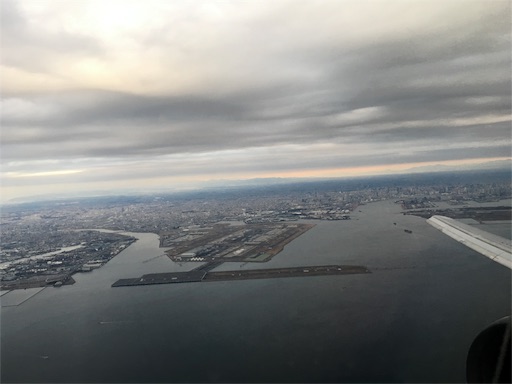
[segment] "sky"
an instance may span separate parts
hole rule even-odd
[[[1,0],[1,144],[0,197],[3,202],[24,196],[159,188],[180,189],[207,181],[277,177],[339,177],[400,172],[414,168],[441,165],[475,166],[492,161],[511,161],[511,5],[510,1],[432,0],[381,1],[317,0],[210,1],[92,0],[85,1]]]

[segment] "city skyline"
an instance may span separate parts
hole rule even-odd
[[[2,1],[2,148],[1,201],[31,195],[131,188],[177,188],[217,179],[244,179],[268,177],[338,177],[400,172],[433,165],[477,167],[490,161],[511,161],[510,3],[506,1],[346,2],[199,2],[195,3],[138,1],[38,2]]]

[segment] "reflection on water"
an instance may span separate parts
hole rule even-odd
[[[283,252],[266,264],[225,263],[221,268],[256,268],[298,265],[349,264],[367,265],[372,274],[164,285],[111,288],[111,284],[118,279],[156,272],[184,271],[195,267],[193,263],[178,264],[163,256],[156,234],[126,233],[139,239],[98,270],[74,275],[76,284],[55,289],[46,289],[21,305],[1,309],[2,382],[202,382],[206,381],[311,382],[341,381],[394,382],[428,381],[463,382],[467,349],[476,334],[490,322],[510,313],[510,274],[508,270],[447,237],[417,217],[401,215],[394,203],[382,202],[360,207],[351,221],[317,222],[317,226],[286,246]]]
[[[0,298],[2,308],[4,307],[15,306],[20,305],[40,292],[46,288],[44,287],[37,288],[29,288],[21,290],[1,291],[5,294]]]

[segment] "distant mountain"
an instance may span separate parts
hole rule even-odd
[[[296,182],[311,180],[311,178],[282,178],[276,177],[274,178],[262,178],[240,179],[228,179],[210,180],[206,182],[201,183],[201,187],[208,188],[222,188],[227,187],[250,186],[261,186],[265,185],[286,184]]]
[[[409,168],[399,173],[392,173],[376,175],[366,175],[346,177],[318,178],[283,178],[279,177],[269,178],[238,179],[232,180],[228,179],[212,180],[192,185],[175,185],[167,187],[157,187],[153,188],[83,191],[76,193],[48,194],[15,198],[1,204],[11,205],[38,202],[60,201],[74,199],[83,199],[99,197],[110,197],[123,196],[127,197],[156,195],[163,194],[179,194],[199,192],[212,193],[221,192],[225,190],[243,190],[249,188],[281,188],[287,185],[292,185],[322,183],[341,183],[352,188],[360,188],[363,182],[367,185],[370,180],[372,184],[380,180],[394,178],[398,180],[406,179],[410,181],[414,179],[445,182],[453,178],[450,174],[455,172],[462,178],[464,173],[471,172],[502,171],[505,176],[511,171],[512,162],[507,160],[499,161],[491,161],[480,164],[475,164],[455,166],[447,166],[442,164]],[[445,178],[442,174],[448,174]]]
[[[90,197],[94,196],[107,195],[112,194],[107,191],[102,191],[100,192],[91,192],[73,193],[51,194],[45,194],[26,196],[9,199],[6,204],[20,204],[33,202],[54,201],[59,200],[63,200],[75,198]]]
[[[469,164],[465,165],[449,166],[440,164],[427,166],[414,167],[403,171],[402,173],[430,172],[448,172],[465,171],[476,170],[474,171],[482,170],[486,170],[490,169],[497,170],[499,169],[510,170],[512,165],[512,162],[508,160],[497,160],[495,161],[491,161],[479,164]]]
[[[125,196],[134,196],[142,194],[149,194],[154,191],[150,190],[120,189],[114,190],[83,191],[74,193],[46,194],[26,196],[10,199],[4,204],[20,204],[36,202],[40,202],[61,201],[73,199],[82,199],[98,197],[112,197],[124,195]]]

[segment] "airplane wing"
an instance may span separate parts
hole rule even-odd
[[[512,242],[502,237],[480,230],[469,225],[464,224],[458,221],[444,216],[435,215],[426,221],[431,225],[457,241],[493,260],[511,269],[512,269]]]
[[[507,316],[490,325],[477,336],[471,345],[466,361],[466,375],[468,383],[500,382],[509,383],[511,370],[510,366],[511,360],[511,317]],[[489,233],[444,216],[435,215],[426,221],[431,225],[457,241],[493,260],[507,267],[512,270],[511,241],[507,239]]]

